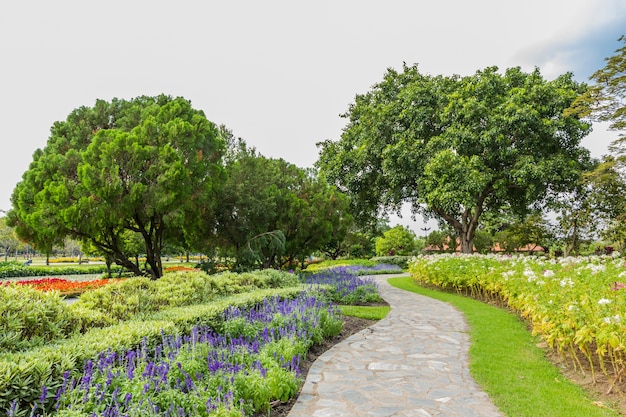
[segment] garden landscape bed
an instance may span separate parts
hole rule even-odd
[[[595,406],[602,408],[608,407],[626,415],[626,377],[625,372],[626,336],[626,295],[623,281],[626,277],[626,264],[623,259],[613,256],[604,256],[548,259],[529,256],[455,255],[418,256],[411,264],[409,270],[414,281],[421,286],[467,296],[507,310],[520,317],[534,337],[536,345],[562,375],[589,393]]]
[[[314,358],[317,347],[360,328],[368,322],[342,318],[335,304],[341,302],[370,303],[380,301],[374,282],[343,271],[335,271],[336,284],[316,282],[312,275],[304,285],[294,274],[266,271],[251,274],[221,274],[210,276],[200,272],[179,272],[168,274],[156,282],[137,277],[85,292],[73,305],[66,304],[56,291],[46,292],[15,283],[0,286],[5,316],[12,318],[3,323],[3,339],[0,343],[0,403],[7,416],[46,415],[72,416],[157,414],[235,416],[284,411],[299,389],[300,374],[309,366],[306,357]],[[198,361],[188,353],[197,351],[217,355],[208,373],[197,368]],[[223,362],[228,356],[236,360],[230,366]],[[344,320],[347,328],[341,333]]]

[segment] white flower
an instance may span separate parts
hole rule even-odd
[[[605,323],[610,324],[611,322],[611,318],[609,317],[604,317],[604,319],[603,319]]]
[[[551,270],[544,270],[543,272],[543,276],[546,277],[552,277],[556,274]]]
[[[590,270],[592,274],[597,274],[597,273],[605,271],[606,267],[603,265],[589,264],[585,267]]]
[[[598,301],[599,306],[600,305],[606,305],[612,302],[611,301],[611,300],[603,298]]]
[[[577,306],[571,305],[568,307],[568,311],[573,311],[576,307]]]
[[[620,315],[615,315],[613,318],[614,322],[619,323],[621,322],[621,318]]]
[[[560,281],[560,285],[561,287],[565,287],[568,286],[573,287],[574,283],[573,282],[570,278],[565,278]]]

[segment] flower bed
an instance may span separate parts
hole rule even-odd
[[[35,412],[55,412],[62,415],[116,416],[165,415],[188,416],[243,416],[268,410],[272,401],[286,401],[297,393],[300,382],[298,373],[300,360],[313,343],[338,334],[341,329],[341,320],[337,308],[307,293],[303,293],[294,300],[275,297],[268,298],[252,309],[231,308],[226,311],[220,334],[207,327],[196,327],[187,335],[163,335],[161,343],[151,348],[145,341],[141,346],[124,352],[104,351],[95,360],[86,362],[83,373],[77,376],[67,371],[60,388],[52,393],[44,386]],[[16,401],[8,417],[18,413]]]
[[[622,259],[607,257],[544,259],[529,257],[440,255],[419,257],[412,261],[409,269],[414,279],[419,283],[464,293],[481,299],[505,304],[530,322],[534,334],[541,336],[549,346],[571,360],[573,366],[580,370],[590,369],[593,377],[599,372],[617,379],[623,374],[626,357],[626,295],[623,282],[626,278],[626,265]]]
[[[33,279],[13,281],[0,281],[0,285],[9,285],[12,283],[23,286],[30,286],[36,290],[45,291],[58,291],[65,296],[74,296],[82,293],[86,291],[102,287],[111,283],[122,281],[119,279],[102,279],[86,281],[75,281],[59,278],[43,278],[39,279]]]
[[[331,301],[341,304],[354,304],[375,302],[379,302],[382,300],[378,292],[378,288],[376,283],[373,279],[360,277],[352,269],[354,267],[336,267],[322,270],[314,274],[302,276],[302,280],[307,284],[325,285],[329,285],[328,293]]]
[[[267,411],[270,401],[280,401],[295,396],[300,383],[297,367],[299,359],[311,345],[338,333],[342,326],[338,311],[328,303],[332,280],[321,286],[316,284],[309,286],[306,295],[294,275],[275,271],[261,271],[251,274],[222,274],[215,276],[184,272],[154,282],[141,279],[128,280],[118,286],[102,288],[87,294],[104,296],[67,306],[59,300],[58,294],[36,291],[30,287],[8,286],[7,299],[17,303],[20,293],[29,291],[31,298],[50,297],[51,311],[40,321],[54,327],[69,322],[64,316],[72,312],[85,321],[83,333],[48,335],[49,331],[42,328],[37,340],[46,338],[45,343],[24,339],[33,348],[0,353],[0,407],[8,416],[53,415],[65,416],[140,415],[185,415],[238,416]],[[101,313],[90,308],[92,302],[108,299],[105,310],[109,315],[121,301],[126,305],[135,297],[151,306],[113,325],[97,328],[87,324],[99,323]],[[223,294],[218,299],[192,298],[199,304],[187,305],[192,300],[185,286],[191,286],[194,298],[204,286],[208,295]],[[154,379],[160,377],[157,368],[164,372],[167,367],[167,382]],[[230,361],[229,351],[234,353],[235,362]],[[169,302],[155,309],[160,300]],[[227,373],[225,369],[237,369],[237,373]],[[298,303],[289,302],[299,294]],[[115,294],[99,294],[113,289]],[[219,362],[209,362],[210,354]],[[221,337],[226,344],[214,342]],[[93,411],[84,411],[84,403]],[[154,404],[161,404],[157,413]],[[160,294],[168,294],[167,301]],[[131,378],[127,372],[132,367]]]

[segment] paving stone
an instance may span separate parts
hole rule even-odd
[[[390,276],[374,276],[379,285],[380,295],[393,307],[387,317],[359,333],[352,336],[321,355],[311,367],[301,393],[288,417],[433,417],[437,416],[456,417],[503,417],[489,398],[471,378],[468,367],[469,330],[463,315],[449,304],[392,287],[385,280]]]

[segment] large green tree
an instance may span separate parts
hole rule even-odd
[[[502,75],[495,66],[481,70],[470,76],[432,76],[420,73],[417,66],[405,66],[401,72],[389,69],[381,82],[375,85],[366,94],[358,95],[345,116],[349,121],[339,141],[322,142],[318,165],[325,176],[353,198],[356,216],[361,219],[370,218],[381,211],[400,210],[403,203],[409,203],[414,213],[437,218],[451,226],[459,237],[461,250],[471,253],[475,234],[482,214],[506,204],[516,212],[525,212],[531,205],[540,203],[548,196],[564,189],[577,178],[589,159],[589,152],[579,144],[591,127],[574,115],[567,116],[562,113],[585,88],[566,74],[550,81],[543,78],[539,69],[527,74],[518,68],[507,69]]]
[[[416,247],[416,237],[414,232],[413,232],[405,226],[398,225],[388,230],[381,236],[376,239],[376,256],[406,256],[414,254]]]
[[[129,258],[124,241],[129,232],[141,235],[147,260],[147,271],[154,279],[162,275],[161,249],[166,241],[185,239],[184,231],[193,230],[212,207],[213,195],[222,175],[221,157],[225,145],[216,126],[184,99],[161,95],[156,97],[141,96],[131,100],[114,99],[110,102],[98,99],[93,107],[81,107],[73,111],[66,120],[54,123],[45,149],[35,151],[33,161],[12,194],[13,207],[8,216],[11,224],[15,225],[18,235],[40,247],[46,248],[68,236],[88,243],[119,264],[138,274],[145,273]]]
[[[235,268],[241,269],[277,267],[297,261],[303,263],[307,256],[322,248],[333,239],[343,239],[347,230],[346,224],[351,223],[351,217],[347,211],[349,203],[346,197],[324,181],[319,180],[314,172],[300,168],[281,159],[267,158],[248,148],[243,141],[236,142],[231,137],[226,166],[227,180],[220,197],[220,208],[218,212],[218,245],[232,258],[236,260]]]

